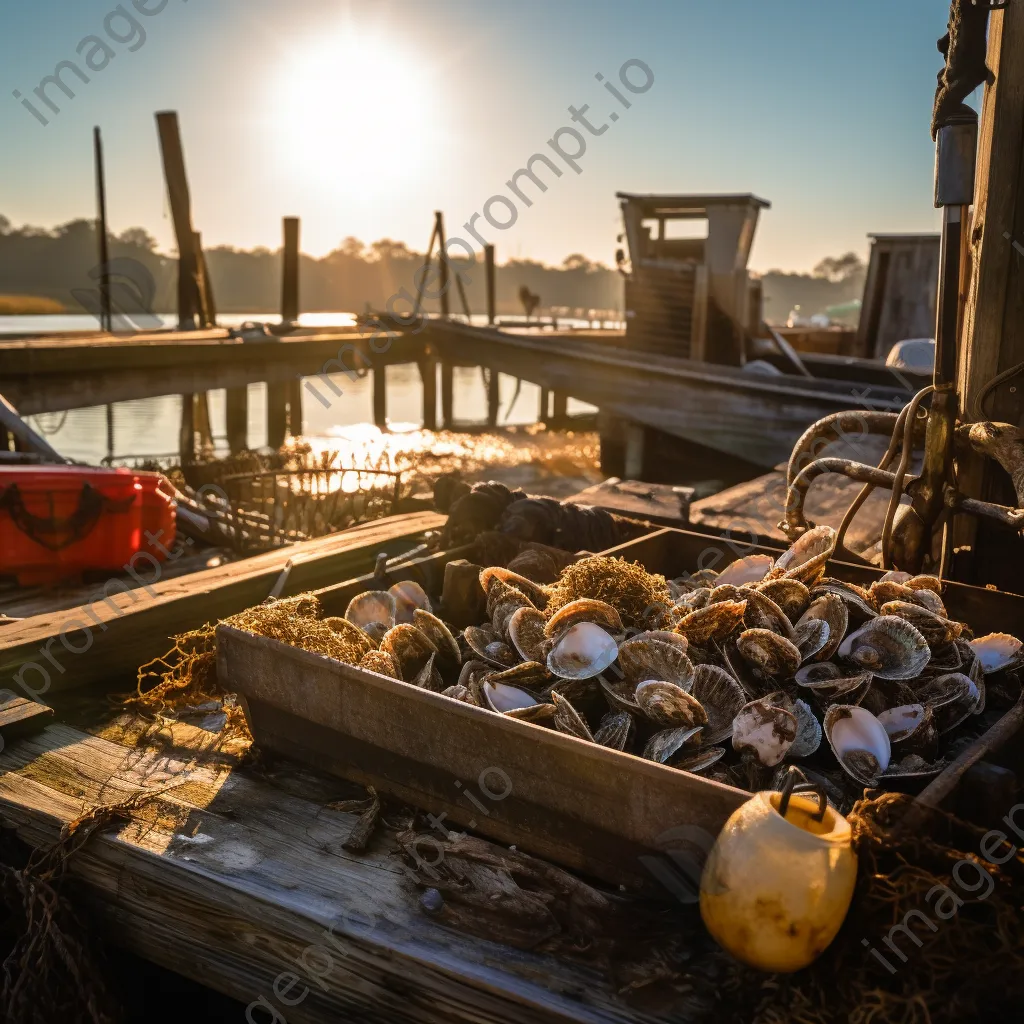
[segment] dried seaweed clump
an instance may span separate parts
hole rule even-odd
[[[357,664],[365,649],[335,631],[319,617],[321,610],[318,599],[311,593],[254,606],[223,621],[225,625],[277,640],[295,647],[351,664]]]
[[[603,601],[617,608],[625,626],[646,626],[650,610],[671,605],[669,590],[664,576],[650,573],[640,565],[621,558],[601,556],[590,556],[568,566],[552,587],[547,608],[551,612],[574,600],[585,597]]]

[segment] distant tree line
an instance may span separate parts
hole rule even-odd
[[[385,238],[367,245],[352,236],[319,260],[304,254],[300,260],[301,309],[311,312],[380,310],[397,294],[397,310],[408,308],[407,296],[416,295],[415,274],[425,258],[402,243]],[[31,226],[15,227],[0,214],[0,295],[40,297],[60,302],[70,313],[82,310],[73,293],[96,288],[97,245],[94,221],[78,219],[50,230]],[[616,271],[573,253],[557,268],[533,260],[511,260],[497,267],[496,297],[499,316],[522,313],[519,292],[524,286],[541,298],[541,312],[568,315],[598,311],[620,314],[623,303],[622,278]],[[205,250],[218,311],[229,313],[273,314],[280,307],[281,253],[260,247],[248,251],[221,245]],[[805,316],[861,296],[865,266],[854,253],[841,257],[823,260],[810,275],[773,270],[763,275],[766,319],[782,323],[796,304]],[[174,312],[176,300],[176,257],[158,253],[155,240],[143,229],[134,227],[109,240],[110,259],[129,258],[144,266],[153,280],[152,312]],[[473,313],[486,311],[485,278],[482,260],[473,265],[456,259],[452,262],[469,279],[464,290]],[[458,291],[453,287],[449,296],[452,311],[462,311]],[[424,300],[429,311],[438,309],[437,299]]]

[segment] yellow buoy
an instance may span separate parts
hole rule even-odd
[[[828,805],[822,792],[817,800],[791,792],[792,786],[788,779],[784,792],[760,792],[733,813],[718,838],[702,873],[700,900],[702,918],[710,933],[730,954],[747,964],[769,972],[793,972],[810,964],[825,950],[840,929],[853,896],[858,864],[851,846],[851,828],[845,818]]]

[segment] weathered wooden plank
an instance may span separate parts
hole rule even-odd
[[[383,550],[392,556],[414,547],[425,531],[440,529],[445,518],[435,513],[417,512],[366,523],[335,534],[179,578],[167,579],[145,562],[138,564],[141,587],[133,590],[116,578],[97,588],[90,602],[75,608],[35,616],[4,627],[0,633],[0,674],[13,680],[31,696],[136,672],[136,667],[166,651],[168,637],[245,609],[266,598],[288,560],[294,562],[283,596],[321,587],[371,570],[377,552]]]
[[[135,814],[136,821],[93,838],[70,862],[76,893],[109,940],[252,1006],[262,999],[291,1024],[317,1024],[352,1019],[382,1023],[551,1024],[570,1021],[591,1024],[651,1024],[654,1020],[685,1020],[681,1013],[659,1016],[625,1006],[599,971],[539,954],[519,951],[445,929],[417,910],[418,891],[385,841],[375,840],[366,854],[353,856],[341,848],[357,818],[288,791],[302,787],[307,794],[323,789],[323,780],[295,778],[290,787],[274,776],[261,777],[222,765],[189,765],[187,730],[182,755],[149,749],[134,751],[64,726],[52,726],[40,735],[13,745],[0,756],[0,814],[34,847],[53,842],[61,826],[88,808],[139,792],[174,787]],[[274,990],[280,991],[301,1001],[286,1008]],[[298,976],[290,993],[288,973]]]
[[[43,727],[53,715],[53,709],[43,704],[17,696],[7,699],[9,691],[0,690],[0,750],[8,743],[16,738]]]

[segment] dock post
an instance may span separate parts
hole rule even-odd
[[[199,278],[199,266],[191,215],[191,202],[177,112],[167,111],[156,114],[165,175],[178,252],[178,307],[179,329],[194,329],[197,316],[202,314]]]
[[[382,431],[387,431],[386,376],[387,364],[379,364],[373,367],[373,415],[375,425]]]
[[[437,358],[429,351],[418,363],[419,370],[423,386],[423,429],[433,432],[437,430]]]
[[[267,445],[272,449],[277,450],[284,446],[287,435],[288,419],[288,408],[287,410],[289,382],[285,381],[268,381],[266,385],[267,399]]]
[[[555,429],[563,429],[567,421],[567,402],[568,396],[566,392],[556,390],[553,392],[552,411],[550,425]]]
[[[194,394],[188,393],[181,396],[181,417],[179,437],[179,447],[180,463],[182,467],[190,466],[194,461]]]
[[[623,475],[625,479],[643,480],[644,467],[645,431],[642,426],[631,423],[625,426],[625,445]]]
[[[540,392],[538,420],[546,427],[550,426],[550,390],[541,387]]]
[[[495,267],[495,248],[493,244],[487,244],[484,248],[486,271],[487,310],[488,324],[493,326],[496,318],[496,290]]]
[[[108,332],[112,332],[112,315],[107,216],[105,173],[101,131],[98,126],[94,128],[94,152],[97,198],[97,224],[96,228],[98,245],[100,306],[100,329]]]
[[[442,211],[435,211],[436,230],[439,241],[439,285],[441,318],[448,319],[450,310],[449,301],[449,268],[445,246],[444,220]]]
[[[489,427],[497,427],[500,402],[500,373],[492,367],[489,371],[487,383],[487,423]]]
[[[235,455],[248,448],[248,389],[244,385],[239,387],[227,388],[225,393],[226,403],[226,431],[230,454]]]
[[[442,411],[442,428],[446,430],[454,429],[454,392],[453,365],[449,362],[442,360],[441,365],[441,389]]]
[[[284,217],[283,222],[283,253],[281,318],[282,324],[296,324],[299,318],[299,252],[300,220],[296,217]]]
[[[287,382],[288,408],[288,434],[293,437],[301,437],[303,430],[303,418],[302,377],[298,376]]]
[[[114,406],[108,403],[106,407],[106,418],[107,452],[108,458],[112,463],[115,453],[114,413]],[[4,431],[4,440],[6,436],[6,431]]]
[[[207,392],[201,392],[194,395],[194,429],[199,438],[199,449],[204,452],[212,452],[213,448],[212,430]]]

